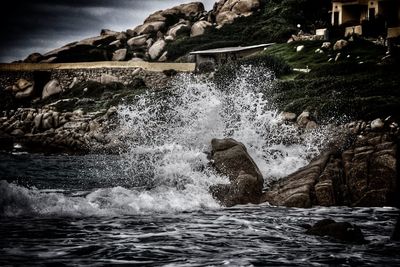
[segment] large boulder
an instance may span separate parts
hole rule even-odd
[[[44,86],[44,88],[42,92],[42,99],[46,99],[51,96],[54,95],[61,93],[63,90],[58,80],[54,79],[50,81]]]
[[[146,45],[146,42],[149,37],[148,33],[143,35],[141,35],[130,38],[127,42],[128,45],[132,47],[138,46],[142,46]]]
[[[215,4],[212,13],[214,14],[216,22],[219,26],[226,24],[233,23],[234,19],[240,16],[249,16],[260,7],[260,0],[221,0]]]
[[[260,171],[255,163],[248,153],[246,148],[243,144],[232,139],[212,139],[212,161],[215,168],[218,172],[228,177],[230,181],[230,184],[218,185],[211,187],[210,189],[214,197],[226,206],[232,206],[238,204],[244,204],[251,203],[258,204],[261,196],[264,181]]]
[[[84,39],[78,42],[76,45],[83,45],[96,46],[103,45],[103,46],[107,45],[112,42],[116,40],[116,36],[114,35],[102,35],[100,36],[92,37]]]
[[[20,79],[12,86],[12,90],[15,95],[16,100],[17,99],[21,99],[28,98],[32,96],[33,96],[34,90],[34,82],[31,82],[24,79]]]
[[[125,48],[121,49],[119,49],[114,52],[112,57],[112,61],[124,61],[126,57],[127,53],[127,49]]]
[[[392,206],[396,204],[396,197],[398,193],[397,184],[397,137],[388,133],[371,131],[363,134],[356,133],[342,140],[343,144],[324,152],[307,166],[284,178],[269,185],[269,190],[263,194],[261,202],[268,202],[273,205],[307,208],[315,205],[322,206],[346,205],[353,206]]]
[[[135,34],[139,35],[156,33],[159,31],[164,31],[166,28],[166,22],[164,21],[152,21],[154,22],[149,22],[138,26],[133,30]]]
[[[24,63],[38,63],[43,59],[43,55],[39,53],[33,53],[29,55],[24,61]]]
[[[362,244],[366,243],[366,242],[360,228],[347,222],[336,222],[330,219],[323,219],[307,230],[305,234],[320,236],[327,236],[343,242]]]
[[[163,40],[159,40],[153,44],[149,49],[149,52],[148,50],[151,59],[154,60],[158,58],[162,53],[163,52],[166,45],[166,42]]]
[[[149,16],[144,22],[144,24],[158,21],[162,21],[166,22],[167,20],[172,21],[177,21],[181,18],[191,20],[195,17],[201,14],[205,11],[203,3],[199,2],[191,2],[193,3],[182,4],[165,10],[161,10],[154,13]],[[169,26],[172,24],[168,25]]]
[[[190,32],[190,26],[186,23],[179,23],[173,26],[168,30],[167,35],[172,37],[174,39],[180,35],[186,35],[188,36]]]
[[[212,24],[210,22],[204,21],[198,21],[192,25],[191,30],[190,37],[193,37],[203,35],[205,33],[206,29],[212,27]]]

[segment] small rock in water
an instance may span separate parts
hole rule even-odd
[[[319,236],[327,236],[336,239],[340,241],[352,243],[362,244],[367,243],[359,227],[351,224],[347,222],[336,222],[330,219],[323,219],[306,231],[306,235],[307,234]]]

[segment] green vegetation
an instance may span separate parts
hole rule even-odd
[[[275,101],[281,110],[294,112],[298,114],[306,109],[314,110],[316,117],[322,121],[332,118],[345,115],[352,119],[372,119],[391,115],[400,118],[400,77],[398,73],[400,66],[399,61],[382,62],[382,58],[385,54],[386,49],[366,41],[356,40],[340,51],[341,56],[337,62],[333,61],[328,62],[328,58],[335,58],[337,51],[327,50],[322,54],[314,52],[321,47],[321,42],[315,41],[280,44],[260,54],[260,59],[266,55],[275,55],[281,57],[293,68],[304,68],[309,67],[311,71],[307,73],[296,73],[295,75],[287,76],[277,82],[276,94],[274,96]],[[297,53],[295,48],[299,45],[304,45],[304,49]]]
[[[299,24],[303,25],[303,29],[313,29],[327,25],[331,0],[325,0],[318,1],[310,0],[264,0],[261,9],[252,16],[237,18],[232,25],[226,25],[220,29],[211,29],[203,35],[191,38],[187,37],[183,37],[175,41],[168,44],[167,49],[169,58],[173,60],[178,58],[186,54],[191,51],[242,45],[248,45],[272,42],[286,42],[291,35],[297,31],[296,25]]]
[[[272,96],[279,109],[299,114],[306,109],[312,110],[319,121],[326,121],[332,118],[342,119],[346,117],[350,119],[374,119],[378,117],[394,116],[400,120],[400,61],[395,59],[388,61],[382,61],[386,51],[385,47],[379,46],[367,41],[356,39],[340,51],[335,51],[326,48],[323,53],[315,53],[316,49],[321,48],[322,41],[307,41],[278,44],[262,52],[244,60],[221,67],[215,74],[216,81],[229,80],[241,64],[263,65],[274,71],[279,78]],[[310,68],[310,73],[291,71],[296,68],[303,69]],[[296,46],[304,45],[304,49],[297,53]],[[342,53],[337,62],[334,59],[338,52]]]

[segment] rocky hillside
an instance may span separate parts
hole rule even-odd
[[[228,24],[232,24],[237,18],[247,17],[258,11],[264,3],[260,0],[219,0],[211,11],[206,11],[203,4],[199,2],[184,4],[168,9],[155,12],[145,19],[143,24],[123,32],[117,32],[105,29],[101,31],[100,36],[92,37],[66,45],[58,49],[48,52],[43,55],[36,53],[30,55],[23,61],[29,63],[48,62],[75,62],[98,61],[106,61],[110,60],[115,61],[166,61],[170,59],[166,46],[173,43],[177,40],[188,39],[203,35],[207,32],[213,29],[219,29]]]

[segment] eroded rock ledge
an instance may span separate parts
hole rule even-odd
[[[288,176],[269,185],[268,189],[261,198],[261,202],[268,202],[273,205],[306,208],[317,205],[322,206],[398,206],[398,186],[399,182],[398,173],[398,130],[381,127],[375,128],[374,122],[371,122],[372,128],[360,123],[361,127],[353,129],[353,133],[343,145],[329,149],[323,153],[307,166]]]

